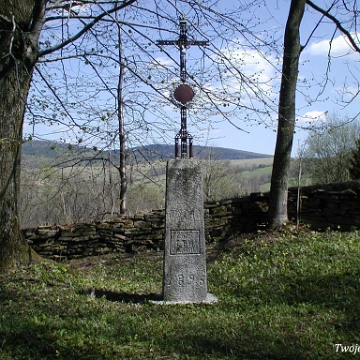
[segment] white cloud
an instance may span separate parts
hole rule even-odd
[[[221,89],[225,87],[229,93],[236,97],[240,96],[242,104],[246,106],[253,107],[260,106],[261,109],[263,103],[268,102],[275,94],[277,97],[281,76],[281,71],[279,68],[280,63],[274,56],[267,55],[255,50],[245,50],[241,47],[237,48],[234,47],[229,49],[224,49],[222,55],[213,56],[216,63],[223,63],[223,67],[219,67],[221,79],[215,75],[212,84],[213,88]]]
[[[327,115],[328,111],[313,110],[313,111],[306,112],[305,114],[298,118],[298,123],[301,124],[313,124],[319,122],[321,122],[322,123],[327,121]]]
[[[172,67],[176,65],[174,62],[174,60],[167,57],[157,57],[153,63],[153,65],[161,64],[163,66],[167,66]]]
[[[316,56],[328,56],[329,51],[331,51],[331,55],[336,57],[341,56],[351,55],[355,53],[348,39],[341,35],[332,40],[328,39],[317,42],[313,42],[306,50],[306,53]],[[352,34],[355,39],[359,34]]]
[[[254,50],[249,50],[245,51],[241,49],[232,49],[224,52],[224,55],[229,59],[231,63],[237,67],[240,72],[250,78],[254,78],[258,82],[265,83],[273,79],[275,74],[277,70],[276,67],[278,63],[275,58],[266,55]]]

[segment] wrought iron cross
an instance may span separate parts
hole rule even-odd
[[[180,35],[178,40],[158,40],[156,45],[174,45],[179,47],[180,53],[180,85],[175,90],[173,96],[180,106],[181,122],[181,129],[175,137],[175,158],[187,158],[189,153],[189,158],[193,158],[193,151],[192,144],[193,138],[187,130],[187,104],[191,102],[195,94],[190,85],[186,84],[187,71],[186,70],[186,51],[188,47],[192,45],[205,46],[209,45],[209,41],[187,40],[187,23],[185,15],[179,18],[180,30]],[[179,140],[181,140],[181,150],[179,155]],[[187,146],[189,141],[189,147]]]

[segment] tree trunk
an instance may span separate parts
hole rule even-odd
[[[288,176],[290,165],[292,147],[295,124],[295,96],[297,84],[299,59],[301,50],[299,30],[306,4],[306,0],[292,0],[284,37],[284,46],[283,61],[281,85],[279,101],[278,124],[277,138],[273,166],[271,182],[269,210],[269,225],[273,228],[279,227],[288,221],[287,205],[288,195]]]
[[[0,119],[0,273],[14,267],[19,264],[29,260],[27,244],[20,230],[18,210],[20,175],[20,167],[22,136],[22,130],[26,101],[30,85],[32,72],[37,58],[37,44],[40,31],[38,20],[42,18],[45,2],[40,0],[27,0],[19,1],[0,0]]]
[[[127,210],[126,207],[127,180],[126,165],[126,136],[124,118],[124,94],[123,90],[124,84],[124,78],[125,66],[123,62],[124,61],[122,53],[123,49],[122,42],[122,29],[120,24],[118,21],[118,52],[120,65],[118,82],[117,95],[118,117],[118,124],[120,152],[119,156],[120,158],[118,170],[119,170],[120,180],[120,214],[125,214]]]

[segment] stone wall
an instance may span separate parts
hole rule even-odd
[[[65,225],[41,226],[35,229],[22,230],[31,245],[40,255],[58,260],[75,258],[117,252],[130,252],[137,251],[163,249],[164,243],[165,216],[163,210],[153,210],[152,212],[120,217],[108,220],[96,221],[81,224]],[[348,230],[354,227],[360,227],[360,182],[350,182],[320,186],[302,187],[300,195],[300,220],[316,229],[337,228]],[[205,223],[206,241],[219,241],[232,234],[251,232],[266,226],[269,194],[256,193],[249,196],[205,204]],[[292,220],[296,220],[297,188],[290,188],[289,193],[289,216]]]
[[[324,229],[328,228],[333,229],[349,230],[360,227],[360,181],[331,184],[318,186],[309,186],[301,188],[300,207],[300,222],[308,224],[315,229]],[[289,203],[288,207],[289,217],[296,219],[296,210],[297,188],[291,188],[289,191]]]
[[[22,230],[34,250],[42,256],[57,260],[70,259],[116,252],[120,253],[162,248],[164,235],[164,210],[154,210],[149,213],[139,214],[106,220],[77,224],[65,225],[41,226],[35,229],[30,229]]]

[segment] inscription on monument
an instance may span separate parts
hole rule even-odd
[[[189,229],[196,227],[198,223],[198,219],[202,219],[200,218],[203,217],[203,209],[199,209],[195,208],[193,209],[168,209],[169,219],[169,220],[172,224],[172,226],[176,227],[180,227],[184,226],[182,224],[186,222]]]
[[[171,241],[170,250],[170,255],[189,254],[200,254],[200,231],[196,230],[172,230],[171,233],[170,243]]]
[[[172,276],[168,278],[164,285],[168,288],[172,286],[176,288],[193,287],[202,287],[206,286],[206,276],[205,272],[188,270],[189,269],[183,269],[176,273],[172,274]]]

